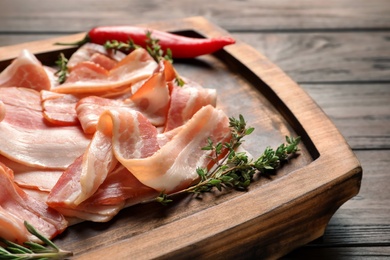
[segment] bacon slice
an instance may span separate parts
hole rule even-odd
[[[44,68],[37,58],[27,50],[23,50],[17,58],[4,70],[0,74],[0,87],[21,87],[33,89],[38,90],[49,90],[51,87],[51,82]]]
[[[0,154],[17,162],[30,166],[41,168],[64,169],[68,166],[79,156],[83,153],[90,142],[90,137],[85,135],[79,126],[60,127],[47,125],[43,119],[39,93],[34,90],[23,88],[8,87],[10,88],[0,88],[0,96],[6,107],[6,112],[5,117],[0,124]]]
[[[94,53],[91,57],[90,61],[91,61],[99,65],[108,71],[112,69],[116,66],[117,63],[118,62],[102,54],[98,53]]]
[[[119,205],[125,202],[125,206],[129,206],[158,197],[159,192],[151,188],[144,185],[135,178],[126,168],[119,164],[118,166],[114,171],[109,174],[103,183],[95,193],[89,199],[85,201],[85,204],[106,205]]]
[[[56,92],[42,90],[40,93],[43,112],[43,115],[46,120],[54,125],[65,126],[79,125],[79,121],[77,117],[76,108],[77,103],[80,99],[74,95],[68,94],[54,93]]]
[[[125,58],[126,56],[125,54],[119,51],[107,50],[104,46],[92,43],[87,43],[82,46],[74,53],[72,55],[69,59],[67,66],[69,71],[72,71],[75,66],[80,63],[86,61],[91,61],[96,63],[100,65],[104,68],[108,70],[114,67],[116,63]]]
[[[87,192],[84,188],[84,194],[81,189],[81,182],[83,167],[87,168],[88,164],[83,164],[83,157],[81,156],[64,172],[50,193],[46,201],[47,204],[51,207],[62,213],[63,215],[98,222],[106,221],[110,219],[118,213],[120,209],[124,207],[124,202],[120,205],[100,205],[93,202],[82,202],[76,203],[75,200],[81,201],[82,199],[86,200],[88,197]],[[96,184],[98,180],[95,177],[95,180],[90,180]],[[99,173],[103,173],[104,170],[108,172],[108,169],[103,169]],[[104,178],[101,174],[101,178]]]
[[[192,182],[198,178],[196,171],[197,167],[206,167],[210,161],[209,156],[211,152],[200,149],[207,144],[207,140],[209,136],[214,143],[221,142],[229,142],[231,135],[227,116],[220,110],[208,105],[199,110],[181,129],[173,138],[160,149],[151,156],[144,158],[136,158],[125,152],[128,144],[123,142],[114,135],[113,140],[113,146],[116,158],[123,165],[141,182],[146,185],[159,191],[163,191],[167,193],[174,192],[189,186]],[[121,138],[124,138],[122,133]]]
[[[54,206],[55,200],[60,202],[66,197],[66,204],[76,206],[93,195],[116,165],[117,161],[112,150],[112,135],[116,136],[123,143],[122,152],[130,156],[131,155],[138,158],[148,156],[159,148],[157,140],[157,131],[143,115],[135,111],[123,108],[104,112],[99,121],[98,128],[89,146],[84,155],[75,161],[65,172],[51,192],[48,203]],[[141,141],[136,144],[133,140],[139,138]]]
[[[151,56],[147,52],[146,50],[140,48],[132,52],[122,60],[107,74],[108,71],[102,67],[92,62],[87,61],[79,63],[74,67],[65,83],[56,87],[53,91],[60,93],[66,93],[70,94],[79,93],[87,93],[96,95],[96,93],[109,91],[113,92],[120,91],[124,88],[128,88],[132,85],[138,82],[148,78],[152,75],[158,66]]]
[[[166,117],[168,112],[170,99],[168,87],[167,82],[165,76],[165,66],[160,62],[160,71],[152,75],[130,98],[130,99],[134,104],[137,110],[144,114],[149,120],[152,124],[156,126],[160,126],[164,125],[166,121]]]
[[[76,110],[77,116],[80,122],[84,132],[88,134],[92,134],[96,132],[97,123],[103,111],[117,108],[122,107],[127,107],[132,108],[126,105],[125,101],[104,98],[93,96],[88,97],[84,98],[79,101],[76,106]]]
[[[48,200],[48,203],[53,207],[66,216],[75,217],[80,219],[98,222],[105,222],[111,219],[123,208],[156,198],[158,196],[159,192],[142,184],[125,168],[120,164],[111,172],[110,172],[105,180],[95,193],[88,199],[76,206],[58,202],[53,202],[53,200]]]
[[[209,105],[216,106],[216,90],[204,88],[192,81],[187,81],[185,85],[181,87],[174,85],[171,86],[171,101],[167,117],[167,121],[165,127],[165,132],[173,129],[184,124],[200,109],[204,106]]]
[[[50,208],[42,201],[34,199],[28,195],[14,183],[7,171],[9,170],[2,163],[0,166],[0,184],[2,188],[0,190],[0,237],[2,237],[17,243],[22,243],[33,238],[28,233],[23,224],[24,221],[28,221],[31,224],[44,235],[51,238],[62,232],[66,228],[68,224],[64,217],[56,211]]]
[[[5,118],[6,110],[5,105],[0,98],[0,122]]]
[[[142,188],[143,185],[138,182],[127,170],[114,171],[117,161],[114,155],[112,147],[112,136],[116,136],[123,143],[122,152],[130,156],[140,158],[149,156],[158,149],[157,132],[156,128],[140,113],[129,109],[121,108],[104,112],[99,121],[98,128],[89,147],[82,157],[79,158],[66,170],[52,190],[47,201],[48,205],[58,210],[65,215],[71,214],[78,217],[96,221],[104,221],[109,219],[125,205],[126,201],[131,198],[136,202],[140,202],[151,194],[155,195],[155,191],[149,188]],[[121,190],[117,190],[113,195],[113,188],[122,186]],[[141,141],[135,144],[134,139]],[[96,199],[92,199],[93,195]],[[95,208],[91,206],[95,204]]]
[[[0,155],[0,162],[2,162],[13,170],[12,174],[13,174],[14,181],[18,186],[22,188],[38,190],[48,192],[50,192],[62,174],[63,170],[45,169],[39,169],[21,164],[11,160],[5,157]]]

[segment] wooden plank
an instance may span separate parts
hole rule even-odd
[[[324,29],[332,29],[347,28],[351,29],[378,28],[390,28],[390,3],[386,0],[338,0],[324,1],[306,0],[292,1],[288,0],[274,1],[263,0],[231,1],[221,0],[211,1],[200,0],[195,3],[190,0],[156,1],[149,1],[147,5],[141,1],[124,1],[120,0],[100,1],[88,0],[84,1],[70,0],[66,1],[34,0],[2,0],[0,11],[0,32],[46,31],[57,32],[75,32],[84,31],[94,26],[112,24],[134,24],[145,23],[153,21],[183,18],[191,16],[203,16],[214,23],[228,30],[281,30]]]
[[[49,39],[54,37],[58,37],[63,35],[65,34],[0,34],[0,47],[10,46],[12,45],[24,43],[34,41]]]
[[[368,246],[356,247],[332,247],[318,248],[306,247],[298,250],[280,259],[283,260],[305,259],[328,260],[330,259],[347,260],[387,259],[390,257],[390,246],[379,246],[375,247],[366,245]]]
[[[390,83],[386,84],[303,84],[302,86],[332,120],[344,136],[353,149],[390,149]]]
[[[371,32],[357,33],[353,32],[333,33],[320,32],[322,33],[282,33],[260,34],[248,33],[232,34],[237,38],[245,42],[254,47],[279,66],[289,75],[295,80],[299,82],[324,82],[357,81],[390,81],[390,33],[386,32]]]
[[[361,33],[323,33],[274,33],[270,34],[252,33],[232,33],[234,37],[252,46],[284,70],[290,76],[295,80],[299,82],[343,82],[348,81],[352,82],[359,81],[367,82],[374,81],[390,81],[390,33],[375,32]],[[0,46],[20,43],[33,40],[37,40],[51,38],[58,35],[49,35],[12,35],[0,36]]]

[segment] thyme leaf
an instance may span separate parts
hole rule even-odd
[[[233,117],[229,119],[229,124],[232,136],[230,143],[220,143],[214,144],[210,138],[207,141],[207,145],[201,149],[211,151],[210,159],[215,162],[215,167],[210,170],[203,168],[196,169],[199,178],[198,182],[186,189],[170,194],[161,193],[155,200],[165,205],[173,201],[170,197],[183,193],[192,193],[198,195],[205,192],[209,192],[215,189],[221,191],[224,189],[231,189],[246,190],[253,180],[254,174],[265,174],[275,170],[281,166],[282,162],[287,161],[290,155],[297,153],[299,149],[298,145],[301,139],[300,137],[292,137],[286,136],[286,142],[274,149],[270,147],[266,147],[263,153],[256,159],[249,158],[245,152],[237,152],[237,148],[244,142],[243,138],[249,135],[254,131],[254,127],[247,127],[246,122],[241,114],[238,119]],[[225,151],[226,155],[222,160],[220,157]]]
[[[0,242],[6,246],[4,247],[0,246],[0,259],[20,260],[29,259],[65,259],[70,257],[74,254],[69,251],[62,250],[49,239],[44,236],[35,229],[32,225],[25,221],[24,224],[29,233],[40,239],[46,246],[31,241],[25,242],[23,246],[2,238],[0,238]]]
[[[130,38],[127,42],[123,42],[115,40],[108,41],[107,40],[103,46],[108,50],[113,50],[115,51],[120,50],[126,52],[130,52],[142,46],[136,45]]]
[[[58,55],[58,60],[55,62],[56,64],[59,68],[55,73],[56,76],[58,76],[58,82],[61,84],[65,82],[67,77],[68,70],[67,66],[68,60],[63,53],[60,53],[59,57]]]

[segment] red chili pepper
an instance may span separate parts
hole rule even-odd
[[[227,45],[235,43],[234,39],[230,37],[202,38],[195,38],[182,36],[166,32],[155,30],[151,30],[144,28],[132,26],[103,26],[97,27],[89,31],[85,39],[78,44],[90,42],[102,45],[108,41],[116,40],[122,42],[127,42],[131,39],[136,44],[145,48],[148,40],[147,32],[151,32],[151,38],[159,40],[158,44],[164,52],[168,49],[171,50],[173,58],[193,58],[201,55],[213,53]]]

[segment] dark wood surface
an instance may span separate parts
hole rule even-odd
[[[280,67],[309,93],[340,130],[358,157],[363,167],[363,178],[360,193],[342,206],[331,219],[323,237],[285,256],[286,259],[373,259],[390,257],[390,180],[389,175],[390,153],[390,2],[385,0],[371,1],[359,0],[325,1],[264,1],[260,0],[242,1],[190,1],[121,1],[117,0],[105,1],[43,1],[3,0],[0,4],[0,46],[9,45],[84,31],[96,25],[117,24],[137,24],[200,15],[230,32],[236,38],[251,45]]]

